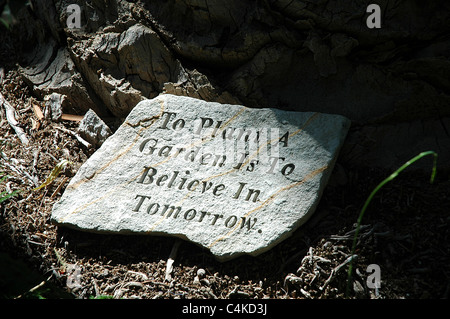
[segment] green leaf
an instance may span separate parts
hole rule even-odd
[[[10,27],[9,24],[6,22],[8,21],[6,21],[2,18],[0,18],[0,23],[2,23],[9,31]]]
[[[68,164],[71,164],[71,162],[67,160],[64,159],[54,167],[54,168],[44,183],[43,183],[38,187],[33,189],[33,191],[39,190],[40,189],[48,185],[53,182],[56,177],[63,171]]]
[[[11,197],[12,197],[16,195],[21,191],[18,190],[11,193],[6,192],[8,191],[4,191],[0,193],[0,203],[4,202],[5,201]],[[4,182],[9,176],[5,176],[0,179],[0,183]]]

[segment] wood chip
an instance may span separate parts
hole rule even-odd
[[[83,116],[77,115],[66,114],[62,114],[61,119],[61,120],[65,120],[79,122],[83,119]]]
[[[41,123],[33,118],[31,118],[32,124],[32,130],[38,130],[40,128],[41,124]]]
[[[44,120],[44,116],[42,111],[39,105],[35,103],[32,103],[33,111],[35,115],[39,120],[40,122],[43,118]]]

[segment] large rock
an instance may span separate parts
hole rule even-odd
[[[288,236],[308,219],[314,211],[334,165],[350,124],[349,120],[342,116],[310,112],[287,112],[274,109],[252,109],[241,106],[206,102],[192,98],[169,95],[161,95],[156,98],[140,102],[132,111],[121,126],[80,169],[71,181],[61,199],[53,208],[52,218],[57,224],[89,231],[102,232],[135,233],[178,236],[210,249],[221,261],[245,254],[256,255],[269,249]]]

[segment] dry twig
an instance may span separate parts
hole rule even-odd
[[[70,121],[79,122],[85,117],[83,116],[68,114],[62,114],[61,119],[62,120],[66,120]]]
[[[0,157],[3,158],[2,165],[3,165],[7,167],[18,175],[17,177],[25,184],[27,184],[25,180],[21,178],[24,176],[31,182],[31,185],[36,186],[38,182],[37,178],[36,176],[32,177],[20,163],[19,161],[13,158],[8,159],[6,155],[2,152],[0,152]]]
[[[69,134],[73,136],[81,143],[87,148],[90,148],[91,146],[91,144],[85,140],[78,134],[77,133],[62,127],[56,126],[58,125],[53,125],[53,127],[61,131]]]
[[[27,146],[29,145],[29,141],[27,136],[23,130],[19,125],[19,122],[16,120],[15,115],[15,110],[13,106],[5,99],[1,93],[0,94],[0,103],[5,109],[6,113],[6,117],[9,124],[14,130],[22,143],[23,144]]]
[[[334,277],[344,266],[352,261],[352,260],[357,258],[357,255],[351,255],[342,263],[337,266],[331,271],[330,275],[321,288],[320,286],[320,290],[324,290],[325,288],[331,281]]]
[[[174,243],[172,250],[168,259],[166,268],[165,277],[165,281],[172,281],[171,272],[172,274],[173,268],[173,263],[175,258],[179,247],[181,243],[179,240]]]

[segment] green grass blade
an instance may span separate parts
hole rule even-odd
[[[385,179],[379,184],[377,186],[371,193],[364,204],[363,208],[362,208],[357,221],[357,224],[352,246],[352,250],[351,255],[354,255],[356,248],[361,222],[365,212],[368,206],[377,192],[386,184],[397,177],[399,173],[418,160],[424,157],[429,155],[433,155],[433,164],[431,176],[430,183],[433,183],[435,178],[436,173],[437,159],[438,154],[433,151],[427,151],[421,153],[410,160],[404,164]],[[347,281],[347,297],[349,294],[351,277],[353,266],[353,259],[349,265]]]
[[[6,195],[7,196],[3,197],[3,193],[1,194],[0,195],[0,203],[4,202],[5,201],[11,197],[12,197],[18,194],[19,192],[20,191],[15,191],[11,193]]]
[[[60,161],[54,168],[44,183],[43,183],[38,187],[33,189],[33,191],[36,191],[48,185],[53,182],[56,178],[65,168],[68,164],[71,164],[71,162],[67,160],[63,159],[65,160]]]
[[[15,191],[11,193],[6,192],[8,191],[4,191],[0,193],[0,203],[4,202],[5,201],[11,197],[12,197],[19,193],[21,191]],[[5,176],[0,179],[0,183],[4,182],[8,177],[9,176]]]

